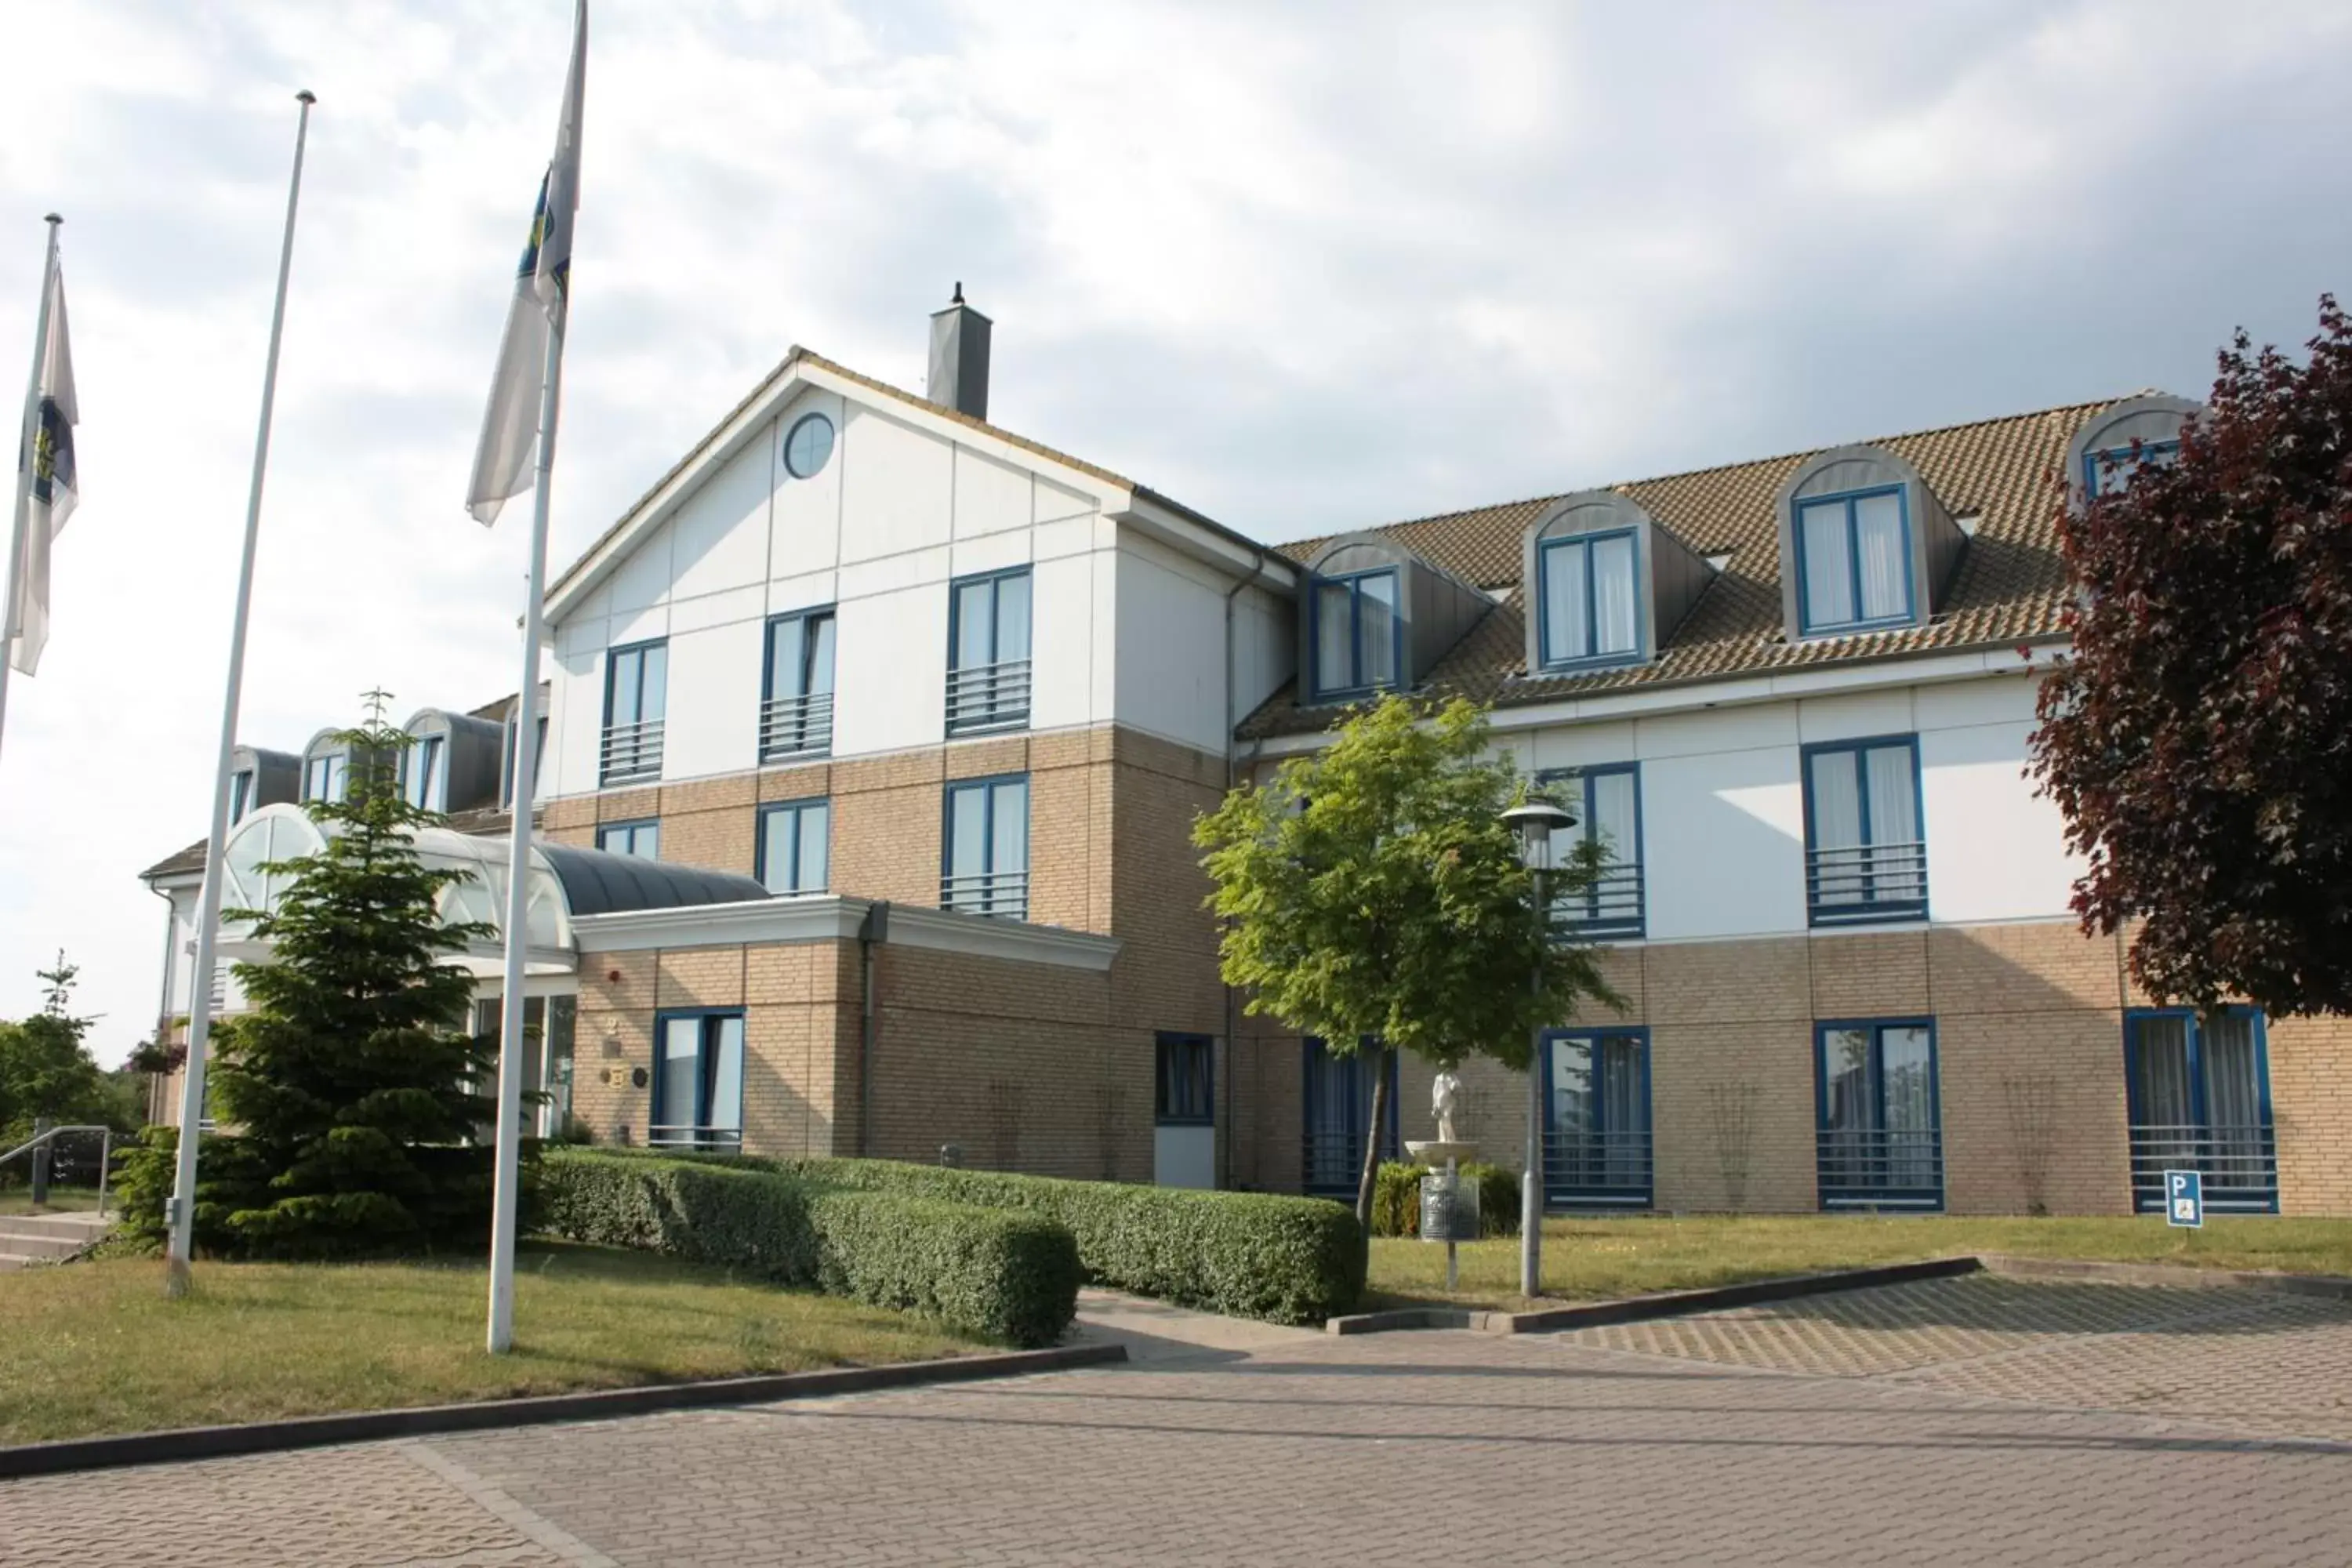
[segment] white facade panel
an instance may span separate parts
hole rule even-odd
[[[961,577],[1000,571],[1024,565],[1031,562],[1031,532],[1025,526],[1011,532],[999,532],[971,540],[959,540],[949,553],[952,576]]]
[[[746,585],[674,601],[668,607],[668,630],[672,637],[719,626],[763,619],[769,596],[766,586],[755,581]]]
[[[1234,603],[1235,668],[1235,722],[1250,714],[1294,675],[1297,659],[1297,641],[1289,602],[1254,586],[1239,595]]]
[[[1802,933],[1805,930],[1803,815],[1797,748],[1785,745],[1644,759],[1641,771],[1648,934],[1654,939],[1713,938]],[[1746,726],[1726,725],[1745,739]]]
[[[1055,482],[1041,476],[1034,480],[1033,521],[1040,524],[1089,514],[1098,510],[1095,498]]]
[[[954,453],[953,536],[960,541],[1029,527],[1034,515],[1033,477],[1028,471],[961,446]]]
[[[840,549],[845,457],[841,430],[844,415],[841,400],[830,392],[813,388],[787,407],[771,432],[772,489],[768,575],[781,579],[835,566]],[[835,425],[835,452],[821,469],[806,479],[793,478],[783,464],[781,445],[799,420],[813,413],[824,415]]]
[[[1582,766],[1602,765],[1633,761],[1636,755],[1635,724],[1630,720],[1548,730],[1534,731],[1532,766],[1539,773]]]
[[[841,601],[838,610],[834,752],[837,756],[937,744],[944,738],[947,588],[943,580],[887,594]]]
[[[669,595],[672,529],[666,523],[618,565],[608,583],[612,613],[616,619],[664,603]]]
[[[1214,1166],[1215,1130],[1213,1126],[1156,1126],[1154,1142],[1156,1185],[1201,1189],[1213,1188],[1216,1184]]]
[[[558,652],[551,671],[549,747],[540,781],[545,795],[583,794],[597,788],[603,716],[604,655],[602,647]]]
[[[839,596],[845,600],[894,592],[926,584],[944,584],[951,574],[951,555],[948,547],[942,545],[868,561],[844,563],[837,575]],[[943,641],[946,632],[943,623],[938,633]]]
[[[2053,802],[2035,795],[2033,783],[2025,773],[2031,723],[2021,721],[1921,731],[1919,742],[1927,848],[1930,916],[1937,921],[1969,921],[2065,917],[2072,881],[2087,868],[2063,846],[2063,817]]]
[[[757,717],[761,682],[762,623],[755,619],[671,637],[668,646],[662,772],[665,779],[690,778],[751,769],[757,764]]]
[[[1641,759],[1694,756],[1708,752],[1796,745],[1799,738],[1795,703],[1779,702],[1643,718],[1636,721],[1636,742]]]
[[[1921,730],[1986,724],[2025,722],[2030,725],[2036,721],[2035,704],[2040,683],[2038,675],[2017,676],[1927,685],[1915,689],[1915,709]]]
[[[1910,733],[1916,728],[1914,689],[1905,688],[1892,690],[1804,698],[1797,705],[1801,741],[1808,743]]]
[[[827,570],[774,581],[768,585],[765,615],[775,616],[832,604],[838,598],[838,573]]]
[[[676,602],[760,583],[765,574],[774,450],[772,442],[763,437],[747,445],[682,501],[667,527],[670,543],[670,584],[667,596]]]
[[[842,468],[841,560],[863,561],[950,542],[954,449],[950,443],[877,412],[853,405],[834,461]]]
[[[665,603],[616,614],[608,625],[606,647],[617,647],[663,637],[668,635],[670,625],[668,605]]]
[[[1223,596],[1216,588],[1132,549],[1114,555],[1117,580],[1114,717],[1120,722],[1220,755],[1226,745]]]
[[[1105,545],[1097,537],[1093,515],[1086,515],[1039,525],[1033,531],[1032,558],[1040,561],[1089,552]]]
[[[1098,592],[1095,563],[1103,560],[1108,575],[1108,557],[1087,555],[1041,563],[1032,572],[1032,729],[1043,730],[1087,724],[1097,717],[1094,674],[1098,662],[1108,668],[1109,655],[1103,650],[1113,618],[1108,595]],[[944,619],[939,639],[944,645]]]

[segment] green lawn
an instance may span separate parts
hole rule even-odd
[[[120,1258],[0,1275],[0,1443],[853,1364],[870,1364],[957,1354],[981,1348],[973,1340],[926,1321],[837,1299],[732,1282],[726,1273],[636,1253],[558,1244],[527,1245],[519,1261],[514,1353],[495,1359],[482,1350],[487,1278],[481,1266],[199,1264],[194,1292],[179,1303],[162,1299],[162,1263],[151,1258]]]
[[[1882,1218],[1846,1215],[1682,1217],[1628,1215],[1546,1221],[1543,1282],[1548,1300],[1591,1300],[1738,1282],[1753,1279],[1961,1254],[2006,1253],[2040,1258],[2139,1262],[2352,1276],[2352,1220],[2248,1217],[2210,1219],[2202,1230],[2174,1229],[2158,1216],[2126,1218],[1971,1218],[1929,1215]],[[1372,1244],[1370,1291],[1375,1304],[1448,1300],[1465,1305],[1512,1308],[1528,1304],[1518,1292],[1518,1241],[1507,1238],[1462,1245],[1459,1290],[1450,1297],[1444,1291],[1444,1247],[1413,1239],[1376,1239]]]

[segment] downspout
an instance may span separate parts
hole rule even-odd
[[[1243,589],[1257,582],[1263,574],[1268,552],[1263,545],[1256,545],[1249,575],[1240,579],[1223,595],[1225,710],[1224,734],[1225,765],[1224,793],[1231,795],[1238,777],[1235,735],[1238,721],[1235,707],[1237,659],[1234,633],[1234,602]],[[1231,985],[1223,985],[1226,1052],[1222,1169],[1218,1186],[1231,1191],[1236,1131],[1234,1121],[1234,1081],[1237,1076],[1239,1008],[1237,992]],[[1252,742],[1252,760],[1256,755],[1257,742]]]
[[[861,963],[861,1005],[858,1098],[859,1112],[856,1152],[861,1158],[871,1156],[872,1070],[877,1037],[876,947],[887,941],[888,901],[879,900],[869,906],[858,932]]]

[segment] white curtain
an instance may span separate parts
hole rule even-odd
[[[1879,1030],[1885,1131],[1887,1136],[1887,1185],[1896,1188],[1930,1188],[1938,1185],[1936,1158],[1936,1119],[1932,1061],[1928,1030],[1919,1027],[1892,1027]]]
[[[1317,591],[1317,657],[1314,685],[1318,692],[1346,690],[1354,685],[1352,649],[1352,595],[1348,584],[1343,583],[1319,584]]]
[[[737,1016],[712,1019],[714,1036],[708,1058],[709,1111],[706,1126],[709,1131],[741,1134],[741,1094],[743,1073],[744,1019]]]
[[[1586,658],[1591,651],[1591,630],[1587,618],[1588,587],[1588,556],[1580,544],[1555,544],[1546,549],[1543,579],[1547,628],[1543,653],[1555,660]]]
[[[1591,546],[1594,609],[1594,653],[1602,655],[1631,653],[1639,646],[1634,542],[1631,535],[1598,540]]]
[[[2252,1184],[2262,1178],[2262,1071],[2255,1046],[2253,1019],[2245,1015],[2228,1015],[2206,1021],[2200,1028],[2200,1050],[2213,1161],[2212,1180],[2233,1186]]]
[[[1863,893],[1863,857],[1853,852],[1862,843],[1862,805],[1855,755],[1851,752],[1818,752],[1809,760],[1811,776],[1813,850],[1815,860],[1814,900],[1822,904],[1858,902]]]
[[[2131,1061],[2137,1120],[2134,1137],[2135,1177],[2154,1184],[2160,1170],[2195,1163],[2195,1111],[2189,1068],[2189,1019],[2180,1016],[2142,1017],[2133,1024]]]
[[[1649,1183],[1649,1147],[1643,1065],[1645,1047],[1639,1036],[1611,1036],[1601,1039],[1602,1126],[1605,1132],[1605,1177],[1612,1186],[1643,1186]]]
[[[1839,500],[1805,506],[1798,513],[1804,563],[1804,624],[1808,626],[1833,626],[1856,620],[1853,593],[1845,502]]]
[[[1594,773],[1589,781],[1589,832],[1602,847],[1607,867],[1633,868],[1637,865],[1638,847],[1635,811],[1635,776],[1629,772]],[[1611,878],[1607,872],[1593,899],[1595,915],[1606,918],[1629,916],[1640,912],[1640,895],[1637,882],[1630,877]]]
[[[673,1018],[665,1022],[654,1121],[657,1126],[670,1130],[657,1135],[660,1141],[688,1141],[692,1135],[683,1131],[695,1125],[699,1111],[699,1055],[701,1023],[700,1018]]]
[[[1394,573],[1383,573],[1359,580],[1360,638],[1358,653],[1360,682],[1368,687],[1384,687],[1396,683],[1396,641],[1395,620],[1397,581]]]
[[[1906,540],[1899,494],[1888,493],[1859,498],[1853,503],[1856,550],[1859,557],[1862,591],[1861,619],[1871,620],[1906,616],[1910,611]]]
[[[793,815],[798,826],[799,849],[795,891],[822,891],[826,888],[828,874],[829,803],[820,803],[803,808]]]
[[[1875,846],[1917,846],[1921,840],[1914,774],[1914,754],[1909,745],[1872,748],[1863,755],[1870,808],[1871,841]],[[1916,847],[1897,848],[1872,856],[1873,894],[1879,900],[1916,900],[1924,896],[1923,860]]]

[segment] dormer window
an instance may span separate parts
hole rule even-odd
[[[1908,519],[1901,485],[1804,500],[1798,505],[1796,531],[1801,631],[1807,636],[1906,624],[1915,619]]]
[[[1641,652],[1639,548],[1634,530],[1550,539],[1542,543],[1538,552],[1541,605],[1540,662],[1546,668],[1638,658]]]
[[[1530,674],[1569,673],[1636,663],[1653,657],[1673,634],[1717,574],[1717,569],[1625,492],[1602,489],[1563,497],[1542,510],[1522,537],[1522,569],[1528,590],[1526,662]]]
[[[2189,400],[2159,394],[2147,394],[2110,405],[2087,418],[2071,441],[2066,470],[2077,500],[2122,492],[2141,467],[2170,465],[2179,459],[2184,428],[2199,416],[2200,405]]]
[[[232,825],[241,820],[253,807],[255,772],[249,768],[233,773],[229,819]]]
[[[305,765],[303,797],[304,802],[341,802],[347,790],[349,756],[347,752],[335,752],[309,757]]]
[[[1338,697],[1395,688],[1402,655],[1401,619],[1398,615],[1398,574],[1391,567],[1318,579],[1314,587],[1315,691],[1319,698]]]
[[[432,733],[411,742],[404,765],[404,793],[410,806],[436,813],[446,810],[446,736]]]
[[[2177,438],[2089,451],[2084,454],[2083,481],[2086,494],[2107,495],[2118,493],[2126,489],[2133,476],[2143,467],[2168,467],[2178,460],[2180,447]]]

